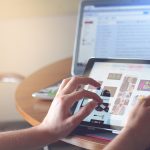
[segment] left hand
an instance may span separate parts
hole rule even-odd
[[[89,84],[96,87],[100,87],[100,84],[96,81],[90,78],[84,77],[71,77],[73,78],[64,79],[61,85],[60,86],[55,98],[54,99],[51,105],[47,115],[43,121],[41,125],[44,130],[51,136],[53,137],[53,141],[55,141],[66,136],[75,129],[86,116],[88,116],[95,107],[102,102],[101,98],[95,93],[85,90],[77,88],[83,85]],[[85,106],[81,108],[79,112],[73,115],[71,114],[70,110],[74,103],[85,97],[87,98],[94,99]]]

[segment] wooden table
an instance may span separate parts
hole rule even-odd
[[[68,58],[49,65],[45,67],[34,73],[28,77],[21,83],[17,89],[16,94],[16,105],[17,109],[27,122],[34,126],[38,125],[44,118],[48,111],[49,107],[51,103],[50,101],[46,101],[36,100],[31,96],[33,92],[57,82],[58,81],[65,78],[70,74],[71,62],[71,58]],[[101,141],[97,139],[91,137],[83,136],[74,135],[76,136],[70,136],[66,138],[62,139],[62,141],[84,148],[94,150],[99,150],[104,148],[104,146],[108,143],[105,141]]]

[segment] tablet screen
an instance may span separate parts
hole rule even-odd
[[[94,62],[92,65],[91,70],[87,69],[89,77],[93,78],[101,83],[101,88],[97,89],[89,85],[85,86],[85,89],[88,90],[92,91],[98,94],[103,100],[103,104],[100,105],[95,108],[89,116],[85,118],[81,124],[98,128],[104,128],[110,130],[120,130],[125,124],[126,123],[128,114],[139,99],[141,97],[150,95],[150,64],[125,63],[115,62]],[[90,100],[91,99],[83,99],[79,101],[75,110],[75,113],[79,111],[80,108],[87,104]]]

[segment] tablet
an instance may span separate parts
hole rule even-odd
[[[89,116],[88,116],[81,122],[80,127],[83,127],[94,130],[95,129],[102,129],[111,131],[117,133],[125,126],[129,112],[130,112],[140,98],[141,97],[150,95],[150,60],[138,60],[116,59],[94,59],[94,58],[89,60],[85,70],[85,75],[94,79],[100,82],[101,88],[97,89],[89,85],[84,86],[85,89],[96,93],[103,99],[103,103],[94,109]],[[77,113],[81,107],[85,106],[91,99],[84,98],[77,103],[74,113]]]

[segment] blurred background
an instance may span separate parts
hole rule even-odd
[[[17,129],[29,127],[30,126],[17,111],[15,105],[15,92],[17,87],[23,79],[42,67],[54,62],[67,57],[71,57],[72,55],[74,44],[76,25],[77,19],[77,15],[79,0],[0,0],[0,131],[4,131]],[[52,149],[63,149],[67,150],[71,149],[78,150],[79,148],[60,142],[51,146]]]
[[[21,74],[26,76],[43,66],[50,63],[55,61],[72,55],[76,22],[77,13],[79,0],[12,0],[0,0],[0,53],[1,51],[0,58],[0,72],[17,72]]]
[[[0,76],[9,73],[15,73],[26,77],[32,73],[46,65],[54,62],[61,59],[72,56],[73,49],[74,45],[75,32],[76,28],[78,5],[79,5],[79,0],[12,0],[0,0]],[[17,85],[18,87],[19,82],[12,83],[6,82],[0,82],[0,123],[5,122],[9,122],[19,120],[23,120],[16,110],[14,101],[15,99],[15,92]]]

